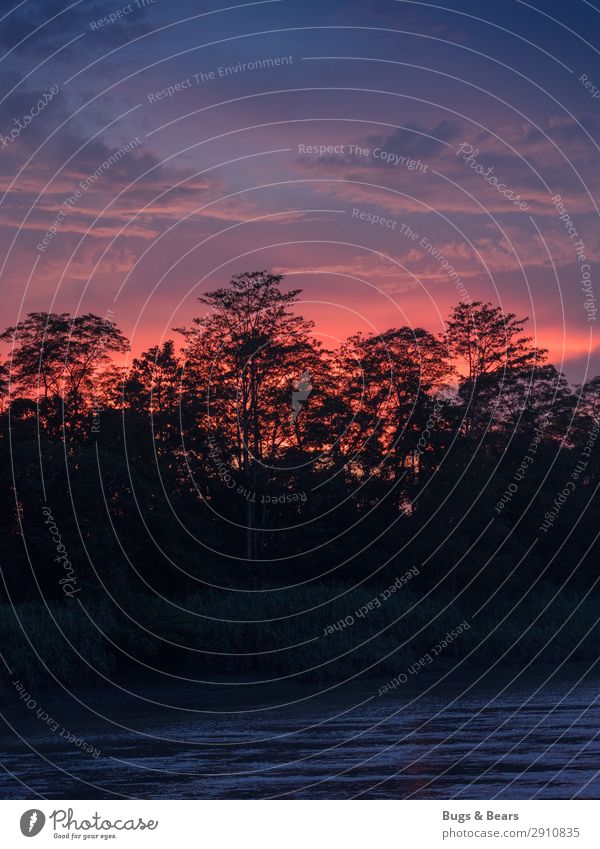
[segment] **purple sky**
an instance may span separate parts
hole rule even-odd
[[[160,0],[68,3],[64,0],[26,0],[1,13],[2,87],[0,130],[2,301],[5,326],[34,309],[105,314],[110,308],[137,352],[165,337],[202,310],[196,298],[240,271],[266,267],[286,272],[302,290],[303,312],[316,320],[316,331],[329,347],[346,334],[411,324],[439,333],[450,308],[461,299],[483,299],[530,318],[531,332],[572,381],[600,371],[595,325],[596,270],[600,252],[596,209],[600,156],[600,12],[587,2],[456,2],[447,7],[403,0],[273,0],[244,4]]]

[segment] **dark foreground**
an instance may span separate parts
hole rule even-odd
[[[99,752],[97,758],[52,730],[18,699],[6,708],[0,744],[0,798],[355,798],[596,798],[600,797],[599,679],[577,665],[555,673],[541,669],[512,681],[509,674],[469,686],[481,673],[471,673],[470,679],[436,682],[424,673],[387,695],[378,696],[379,680],[325,691],[327,686],[225,684],[206,686],[176,684],[144,693],[142,683],[130,683],[131,690],[148,701],[115,690],[83,692],[80,707],[70,696],[43,694],[42,710]]]

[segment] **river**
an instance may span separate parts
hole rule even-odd
[[[37,695],[35,710],[17,698],[3,710],[4,722],[0,739],[0,797],[66,799],[105,798],[379,798],[505,799],[600,797],[600,712],[598,701],[600,678],[575,665],[557,674],[542,669],[512,680],[509,674],[490,676],[469,687],[478,674],[462,681],[458,675],[439,681],[422,676],[380,697],[381,681],[365,681],[341,688],[328,684],[253,685],[249,682],[219,682],[213,686],[177,683],[145,689],[142,682],[128,688],[78,690],[76,702],[71,695]],[[68,733],[96,748],[97,758],[67,738]],[[54,732],[45,716],[60,726]]]

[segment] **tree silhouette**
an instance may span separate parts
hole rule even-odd
[[[128,350],[128,342],[111,319],[88,314],[73,318],[67,313],[58,314],[37,312],[28,314],[26,320],[6,329],[0,337],[1,341],[11,341],[13,346],[10,366],[11,376],[18,389],[41,399],[46,407],[51,396],[58,396],[69,409],[69,413],[76,417],[85,404],[85,399],[89,400],[98,369],[111,361],[111,355]]]
[[[502,309],[491,304],[476,301],[469,304],[462,302],[455,307],[447,323],[443,340],[451,357],[466,369],[466,375],[460,384],[460,397],[465,407],[465,428],[467,433],[475,428],[479,431],[485,423],[486,414],[500,386],[503,375],[510,370],[522,370],[542,362],[546,352],[531,345],[532,338],[522,334],[527,318],[518,319],[514,313],[504,313]]]
[[[310,521],[311,559],[283,567],[322,571],[325,562],[347,559],[347,576],[377,560],[373,551],[358,565],[352,557],[371,533],[386,554],[406,544],[420,561],[436,552],[431,572],[444,576],[444,557],[465,558],[464,575],[474,574],[476,553],[470,549],[518,471],[520,484],[492,515],[498,527],[514,527],[514,547],[504,555],[503,568],[513,568],[525,547],[522,517],[529,510],[538,524],[537,502],[547,510],[575,467],[579,469],[577,486],[560,518],[577,509],[600,477],[600,465],[591,450],[600,416],[600,377],[574,390],[525,332],[526,320],[483,301],[455,306],[440,339],[424,328],[392,327],[376,335],[353,334],[335,350],[325,350],[314,338],[314,325],[298,313],[300,290],[286,287],[282,277],[264,270],[243,273],[199,299],[204,311],[183,333],[182,351],[170,340],[148,347],[126,369],[115,359],[129,344],[113,320],[89,314],[73,318],[67,313],[34,313],[1,334],[9,353],[0,371],[0,446],[7,468],[14,464],[15,486],[10,473],[1,480],[6,513],[5,533],[17,565],[20,517],[36,539],[40,497],[34,490],[40,460],[66,529],[69,521],[67,506],[75,500],[81,513],[76,530],[108,562],[123,562],[124,553],[112,539],[114,527],[127,555],[154,587],[175,580],[183,593],[189,589],[188,576],[173,575],[171,558],[186,570],[210,570],[211,580],[227,570],[227,558],[245,558],[258,582],[269,574],[267,562],[292,560],[305,546],[303,525]],[[15,566],[11,578],[25,598],[29,592],[23,573]],[[102,410],[102,428],[91,428],[90,411]],[[538,490],[548,467],[555,478]],[[112,530],[97,534],[102,515]],[[198,542],[208,548],[201,559],[195,555]],[[100,467],[103,487],[95,492]]]
[[[277,459],[283,447],[299,437],[301,417],[290,422],[291,396],[294,380],[305,371],[311,375],[320,370],[320,346],[310,337],[314,325],[291,311],[291,307],[297,299],[300,290],[281,291],[280,286],[283,277],[262,271],[234,275],[228,288],[219,288],[198,299],[211,310],[206,316],[194,320],[195,328],[181,330],[185,338],[186,377],[188,387],[196,386],[202,394],[208,431],[214,436],[224,436],[233,446],[235,467],[232,471],[239,476],[241,486],[253,496],[246,499],[245,516],[246,537],[245,552],[248,559],[257,555],[257,515],[255,494],[265,494],[270,467]]]

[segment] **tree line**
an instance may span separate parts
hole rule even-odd
[[[584,581],[594,577],[595,538],[592,521],[599,466],[594,447],[600,413],[600,376],[573,387],[527,334],[527,320],[484,302],[460,303],[453,309],[440,336],[419,327],[394,327],[377,334],[356,333],[330,351],[315,338],[313,323],[298,313],[299,289],[287,288],[282,277],[263,270],[237,274],[228,284],[200,297],[204,314],[176,331],[182,345],[163,340],[133,359],[127,368],[114,364],[130,345],[110,315],[34,312],[2,334],[8,354],[0,369],[3,529],[9,555],[4,572],[8,587],[17,598],[58,592],[49,563],[41,509],[50,508],[80,567],[79,581],[97,589],[106,581],[139,581],[151,588],[171,586],[184,593],[198,579],[251,586],[282,575],[317,581],[328,577],[368,576],[392,562],[426,563],[431,581],[447,581],[450,588],[527,580],[544,569],[553,581],[577,564]],[[539,531],[578,462],[581,473],[550,529]]]

